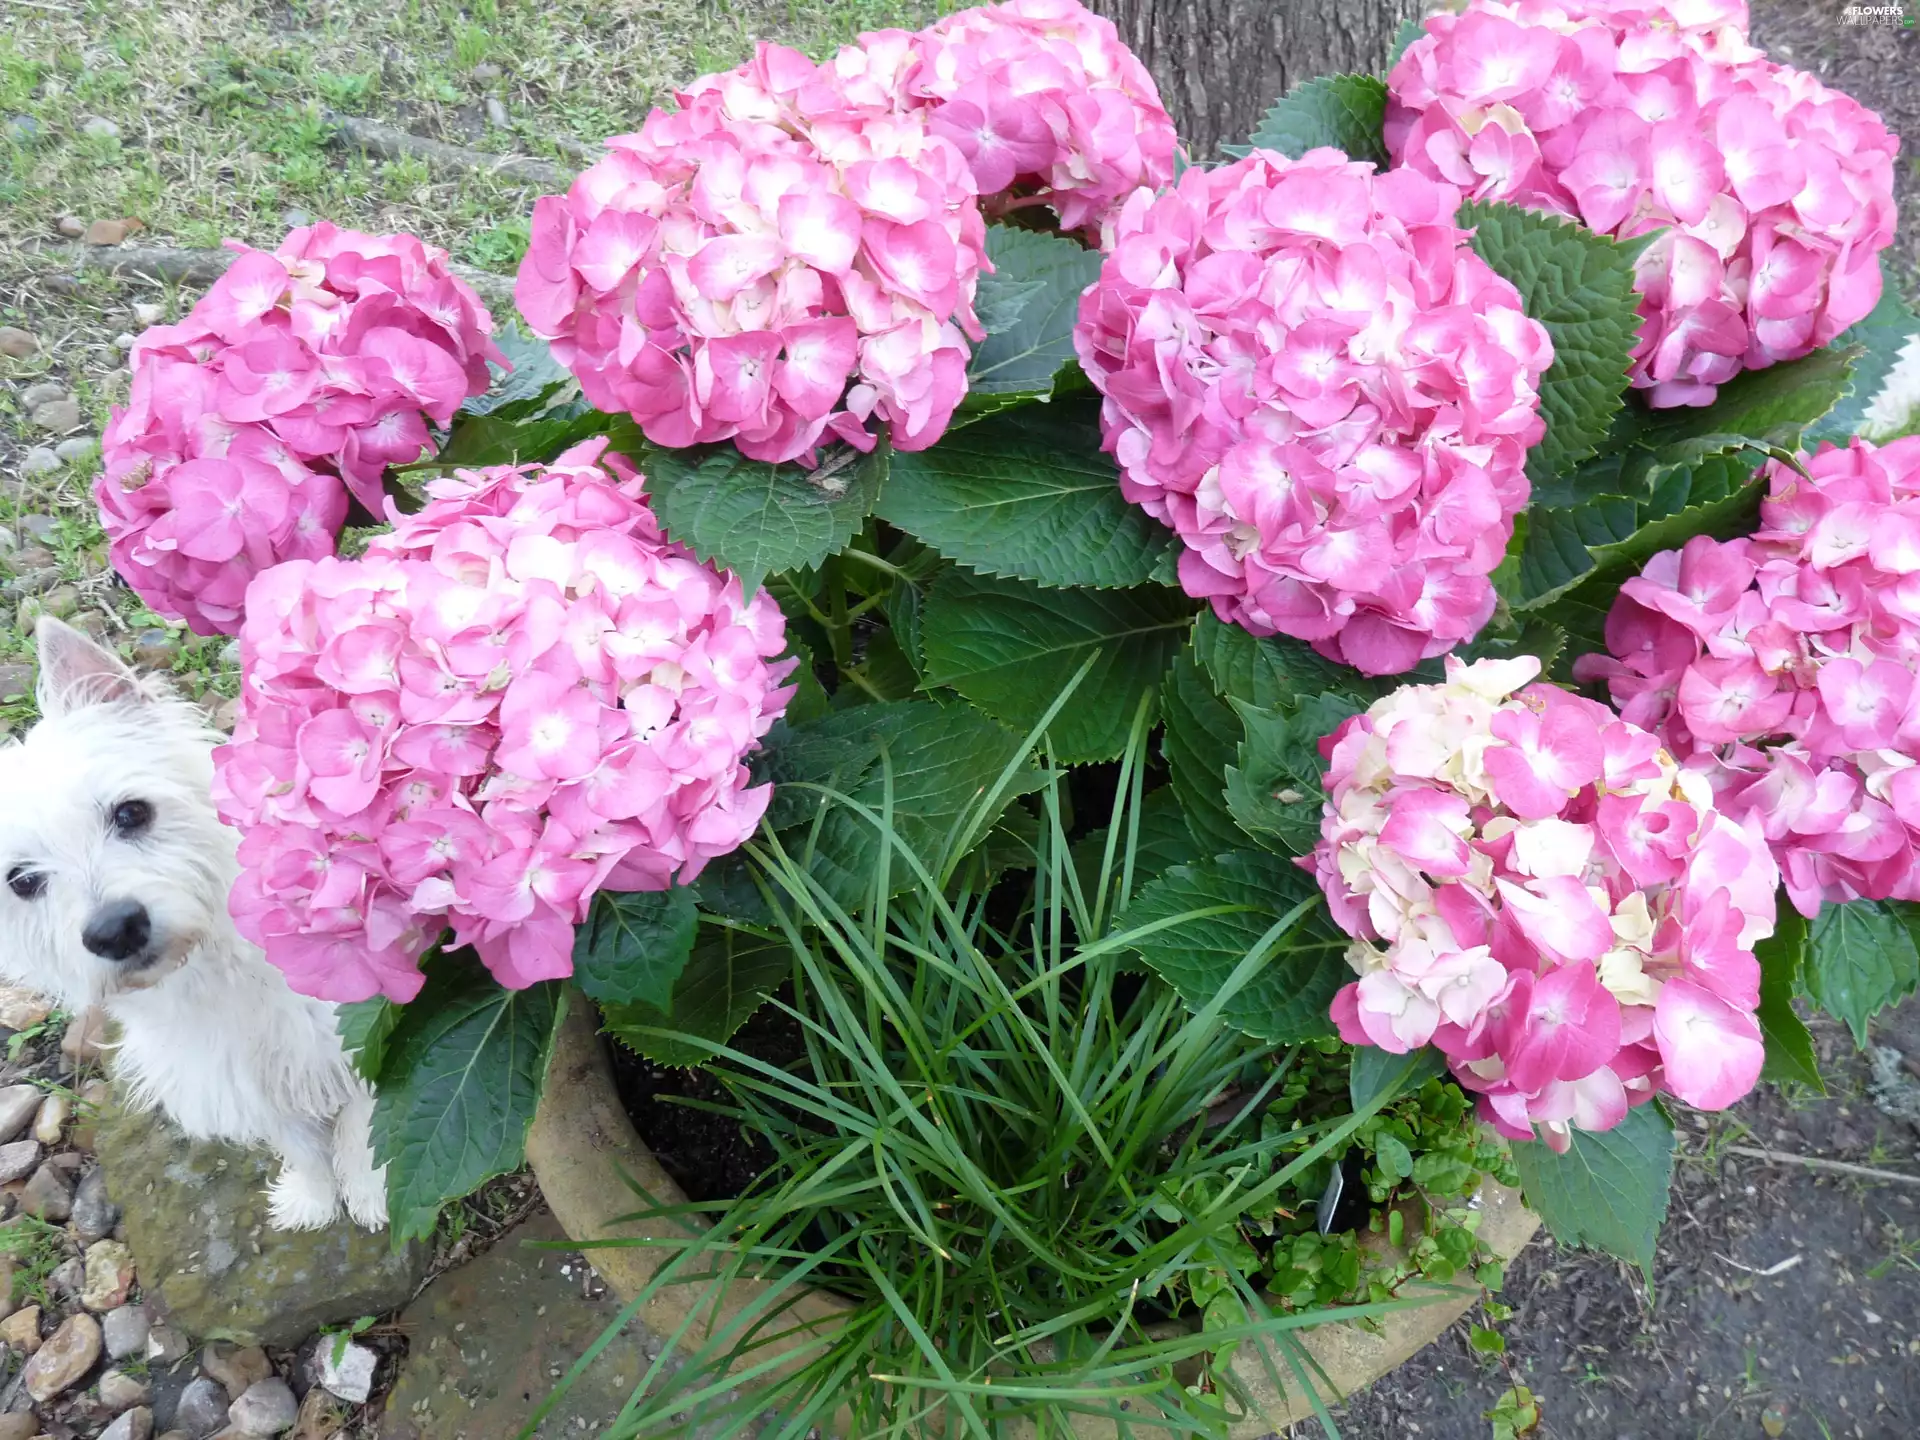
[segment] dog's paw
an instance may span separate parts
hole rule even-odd
[[[357,1225],[373,1230],[384,1229],[388,1223],[388,1210],[384,1167],[357,1177],[345,1186],[344,1201],[349,1214]]]
[[[339,1211],[339,1196],[329,1177],[317,1178],[284,1169],[268,1186],[270,1222],[278,1230],[308,1230],[324,1228],[334,1221]]]

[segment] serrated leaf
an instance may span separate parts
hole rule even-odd
[[[1526,1200],[1562,1244],[1590,1246],[1639,1266],[1649,1283],[1659,1230],[1667,1208],[1672,1173],[1674,1140],[1672,1123],[1655,1102],[1631,1108],[1618,1126],[1605,1132],[1572,1131],[1568,1152],[1558,1155],[1542,1141],[1515,1142],[1511,1150]]]
[[[1472,246],[1484,261],[1518,288],[1528,315],[1546,327],[1553,340],[1554,360],[1540,382],[1541,411],[1547,433],[1527,454],[1527,475],[1537,484],[1568,471],[1595,452],[1620,408],[1640,327],[1633,261],[1624,247],[1571,221],[1495,201],[1462,204],[1457,224],[1476,228]]]
[[[1904,302],[1896,276],[1883,253],[1880,263],[1883,277],[1882,296],[1872,312],[1835,339],[1832,349],[1860,348],[1852,373],[1852,393],[1838,402],[1832,411],[1808,427],[1801,442],[1810,451],[1824,440],[1842,445],[1859,432],[1867,411],[1883,389],[1907,342],[1920,330],[1920,321]]]
[[[1271,855],[1239,852],[1172,869],[1140,892],[1115,923],[1116,933],[1183,916],[1132,947],[1196,1012],[1213,1000],[1262,936],[1302,900],[1319,897],[1314,882],[1294,865]],[[1288,1044],[1334,1033],[1329,1007],[1335,993],[1353,974],[1343,958],[1352,941],[1335,927],[1323,904],[1314,904],[1293,925],[1261,971],[1229,1000],[1221,1014],[1233,1026],[1262,1040]]]
[[[1040,721],[1067,681],[1091,657],[1093,667],[1048,731],[1055,755],[1068,764],[1111,759],[1121,754],[1142,694],[1156,695],[1169,662],[1192,630],[1193,605],[1181,592],[1154,585],[1125,590],[1046,590],[1022,581],[984,576],[957,567],[939,578],[927,598],[922,637],[928,686],[949,686],[991,716],[1023,731]]]
[[[1160,749],[1168,767],[1170,787],[1201,854],[1222,853],[1244,847],[1245,839],[1229,811],[1224,792],[1227,771],[1240,743],[1240,724],[1231,708],[1215,694],[1189,647],[1176,655],[1163,683],[1161,705],[1164,726]]]
[[[1016,577],[1047,586],[1124,587],[1148,583],[1164,556],[1178,549],[1172,533],[1122,496],[1116,467],[1101,451],[1097,404],[1075,400],[1005,412],[953,433],[925,452],[894,455],[888,484],[877,508],[878,515],[953,560],[982,573]]]
[[[1218,694],[1266,709],[1287,709],[1323,693],[1350,694],[1367,704],[1400,682],[1396,676],[1383,685],[1313,651],[1308,645],[1284,636],[1259,637],[1221,621],[1208,609],[1196,621],[1193,640],[1196,658],[1209,675]]]
[[[1387,95],[1385,82],[1375,76],[1351,74],[1317,77],[1296,86],[1266,112],[1250,137],[1249,147],[1221,147],[1230,154],[1245,154],[1247,148],[1270,149],[1295,160],[1313,148],[1328,146],[1342,151],[1353,160],[1370,160],[1383,169],[1389,163],[1382,131]]]
[[[1073,332],[1081,293],[1098,278],[1103,256],[1061,236],[997,223],[988,227],[985,245],[995,273],[981,275],[980,286],[996,324],[981,316],[988,337],[975,347],[967,368],[968,397],[1015,395],[1038,399],[1052,394],[1056,372],[1074,362]]]
[[[1417,17],[1410,17],[1403,20],[1397,30],[1390,47],[1386,68],[1389,74],[1404,56],[1408,48],[1424,34],[1426,29],[1424,20]]]
[[[1349,1082],[1349,1102],[1355,1114],[1378,1110],[1400,1095],[1412,1093],[1430,1079],[1446,1073],[1445,1057],[1431,1045],[1401,1054],[1395,1054],[1370,1045],[1353,1048]]]
[[[1760,968],[1760,997],[1756,1015],[1766,1049],[1761,1078],[1775,1083],[1792,1082],[1805,1085],[1824,1095],[1825,1091],[1810,1033],[1793,1008],[1793,997],[1798,988],[1809,939],[1809,924],[1790,904],[1782,903],[1778,908],[1774,934],[1756,945],[1754,952]]]
[[[643,1002],[602,1006],[606,1032],[656,1064],[689,1068],[703,1064],[740,1029],[792,972],[792,952],[786,941],[770,941],[749,933],[710,923],[703,926],[673,993],[671,1013]]]
[[[533,419],[517,419],[497,414],[456,416],[448,441],[433,458],[434,466],[475,468],[551,461],[573,445],[607,431],[612,418],[596,411],[586,410],[576,414],[559,414]]]
[[[427,962],[428,980],[420,995],[408,1004],[388,1040],[371,1123],[375,1158],[386,1166],[391,1230],[396,1245],[430,1235],[441,1207],[524,1163],[525,1139],[540,1096],[563,1003],[563,988],[551,981],[513,992],[499,986],[470,951],[435,955]]]
[[[1349,697],[1325,695],[1310,698],[1292,711],[1275,711],[1235,702],[1244,737],[1236,752],[1236,764],[1227,771],[1227,802],[1233,818],[1249,836],[1288,855],[1307,855],[1318,841],[1324,798],[1318,742],[1357,711]]]
[[[516,324],[503,325],[492,338],[508,362],[510,370],[488,362],[493,382],[483,394],[468,397],[458,409],[467,415],[484,415],[539,401],[551,391],[574,382],[571,373],[553,357],[548,342],[521,331]]]
[[[657,515],[672,538],[688,545],[699,558],[735,571],[750,596],[768,574],[819,565],[846,546],[872,511],[887,476],[889,457],[884,443],[866,456],[843,450],[829,454],[818,469],[749,460],[730,444],[655,451],[649,459],[647,488]]]
[[[1916,906],[1896,901],[1855,900],[1844,904],[1826,903],[1812,923],[1805,965],[1805,987],[1810,997],[1826,1011],[1847,1024],[1859,1046],[1866,1047],[1871,1018],[1920,986],[1920,956],[1913,929]]]
[[[378,1082],[384,1062],[387,1042],[403,1013],[403,1008],[381,996],[375,996],[367,1000],[340,1004],[336,1008],[336,1027],[343,1049],[358,1074],[370,1084]]]
[[[1744,370],[1720,386],[1713,405],[1653,410],[1638,402],[1624,409],[1614,429],[1614,439],[1655,450],[1669,449],[1677,459],[1725,449],[1730,438],[1742,438],[1791,450],[1799,447],[1804,430],[1831,412],[1850,392],[1853,363],[1863,354],[1858,347],[1821,349],[1799,359],[1760,369]]]
[[[769,736],[755,770],[777,787],[767,818],[792,853],[809,855],[811,872],[842,904],[855,905],[867,898],[881,851],[876,828],[844,805],[828,802],[816,787],[827,787],[880,812],[890,779],[893,828],[929,866],[939,861],[951,844],[959,821],[1020,751],[1022,737],[968,707],[915,700],[856,706],[807,725],[778,729]],[[1042,783],[1031,764],[1020,767],[1001,807]],[[889,868],[897,892],[913,879],[897,855]]]
[[[692,891],[682,885],[655,892],[599,892],[595,897],[587,921],[576,927],[573,960],[575,982],[592,999],[603,1004],[645,1003],[670,1011],[675,985],[691,953],[699,918]]]

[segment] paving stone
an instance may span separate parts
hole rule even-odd
[[[621,1309],[611,1293],[583,1301],[579,1256],[528,1248],[527,1243],[565,1240],[557,1223],[544,1209],[504,1236],[478,1260],[440,1276],[400,1315],[399,1326],[409,1337],[409,1350],[380,1422],[380,1440],[456,1440],[515,1436],[553,1387],[555,1376],[571,1366]],[[607,1423],[620,1410],[649,1361],[642,1346],[652,1338],[636,1320],[533,1433],[541,1437],[577,1436]]]

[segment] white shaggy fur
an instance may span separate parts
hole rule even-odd
[[[263,955],[237,933],[226,906],[237,871],[236,834],[218,820],[211,801],[212,749],[221,740],[196,710],[137,677],[110,653],[64,623],[42,618],[38,630],[41,720],[20,743],[0,747],[0,972],[74,1010],[100,1004],[121,1028],[115,1068],[137,1103],[160,1108],[191,1137],[271,1146],[283,1164],[269,1191],[273,1224],[285,1230],[320,1227],[336,1218],[342,1199],[355,1221],[373,1228],[386,1222],[384,1172],[374,1165],[367,1135],[373,1100],[340,1048],[333,1005],[296,994]],[[125,959],[105,959],[83,944],[82,934],[115,904],[144,906],[151,935]],[[116,816],[151,816],[131,834],[116,826]]]

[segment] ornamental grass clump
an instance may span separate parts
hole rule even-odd
[[[766,590],[745,601],[737,579],[700,563],[661,535],[634,470],[596,439],[547,464],[460,471],[431,483],[429,503],[371,544],[361,560],[289,561],[252,585],[242,643],[242,702],[233,741],[215,754],[221,816],[243,833],[233,915],[296,989],[328,1000],[413,999],[424,981],[417,962],[447,927],[510,990],[573,973],[574,929],[599,889],[658,891],[691,880],[753,832],[770,798],[741,762],[786,707],[783,618]]]
[[[1858,898],[1920,900],[1920,576],[1920,436],[1878,447],[1861,439],[1804,458],[1805,475],[1777,460],[1768,467],[1769,493],[1752,537],[1724,542],[1701,536],[1649,560],[1640,575],[1623,582],[1605,626],[1610,655],[1583,656],[1575,673],[1605,682],[1625,717],[1650,729],[1714,785],[1721,810],[1759,825],[1773,846],[1789,896],[1804,915]]]
[[[1401,687],[1329,736],[1326,810],[1312,863],[1338,924],[1357,939],[1347,958],[1361,978],[1341,991],[1332,1008],[1344,1039],[1401,1053],[1432,1043],[1502,1134],[1568,1148],[1571,1130],[1606,1131],[1662,1090],[1703,1109],[1725,1109],[1756,1083],[1765,1053],[1756,1019],[1761,972],[1752,948],[1773,932],[1777,873],[1756,819],[1743,827],[1717,812],[1705,778],[1682,768],[1655,738],[1596,703],[1533,681],[1540,663],[1531,657],[1464,664],[1449,658],[1445,684]]]
[[[1546,328],[1525,314],[1518,291],[1476,255],[1455,220],[1458,192],[1406,170],[1382,175],[1325,148],[1294,161],[1263,151],[1220,169],[1188,169],[1170,191],[1134,194],[1120,217],[1099,281],[1082,297],[1075,343],[1083,369],[1103,395],[1103,442],[1121,466],[1121,492],[1180,535],[1179,580],[1187,592],[1255,634],[1288,634],[1368,674],[1399,673],[1476,635],[1496,606],[1491,580],[1529,493],[1525,453],[1543,434],[1538,385],[1554,354]]]
[[[133,346],[130,403],[115,413],[102,438],[105,467],[94,488],[115,567],[149,607],[207,636],[238,631],[249,581],[281,562],[330,556],[352,498],[377,517],[387,466],[412,462],[434,447],[429,425],[445,427],[462,401],[489,388],[488,362],[505,363],[491,339],[493,320],[471,288],[448,271],[446,253],[409,235],[371,236],[324,223],[294,231],[270,254],[233,243],[240,256],[179,324],[150,327]]]
[[[1878,257],[1894,233],[1893,165],[1898,143],[1876,114],[1804,72],[1773,63],[1748,43],[1745,0],[1660,4],[1623,0],[1472,0],[1463,13],[1435,15],[1391,71],[1385,136],[1393,162],[1457,185],[1473,200],[1498,200],[1576,218],[1600,234],[1649,240],[1636,261],[1643,323],[1632,378],[1654,406],[1705,405],[1737,372],[1797,358],[1827,344],[1874,309],[1883,285]]]
[[[1305,1221],[1333,1165],[1361,1131],[1412,1138],[1424,1112],[1434,1149],[1475,1157],[1471,1125],[1440,1096],[1402,1097],[1397,1084],[1350,1105],[1345,1066],[1315,1050],[1252,1040],[1223,1017],[1305,908],[1265,929],[1213,1003],[1197,1010],[1132,968],[1133,931],[1102,902],[1135,882],[1146,725],[1136,722],[1104,829],[1075,849],[1068,842],[1065,770],[1044,769],[1029,871],[989,885],[960,856],[1026,777],[1018,755],[955,824],[951,841],[922,853],[903,842],[885,800],[875,809],[825,787],[805,787],[819,812],[874,834],[881,859],[861,907],[845,910],[817,878],[808,849],[750,841],[770,912],[765,925],[729,926],[737,947],[769,948],[787,960],[775,1013],[798,1032],[805,1056],[785,1066],[721,1043],[707,1064],[733,1097],[717,1105],[773,1156],[769,1170],[739,1199],[672,1205],[642,1193],[645,1238],[597,1242],[654,1250],[661,1269],[564,1383],[572,1384],[630,1316],[659,1299],[686,1313],[605,1433],[613,1437],[997,1434],[1024,1419],[1055,1435],[1081,1416],[1148,1437],[1209,1433],[1245,1412],[1244,1373],[1304,1388],[1316,1363],[1298,1343],[1308,1326],[1374,1318],[1460,1293],[1429,1288],[1393,1299],[1416,1263],[1366,1262],[1352,1236],[1321,1242]],[[1448,1279],[1475,1262],[1478,1216],[1460,1200],[1480,1183],[1472,1163],[1433,1173],[1434,1206],[1421,1264]],[[643,1052],[688,1038],[662,1015],[636,1022],[616,1009],[608,1028]],[[830,1320],[800,1297],[816,1287],[839,1295],[849,1308]],[[1367,1293],[1377,1265],[1391,1277],[1373,1303],[1334,1303]],[[718,1303],[727,1286],[751,1280],[745,1303]]]

